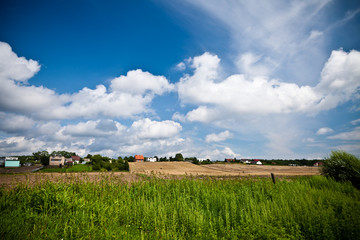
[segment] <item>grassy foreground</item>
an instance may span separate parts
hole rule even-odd
[[[64,183],[55,183],[47,182],[31,188],[25,185],[10,190],[0,189],[0,239],[160,239],[360,239],[360,192],[350,184],[339,183],[320,176],[310,177],[295,178],[290,181],[278,181],[275,186],[270,179],[235,179],[230,180],[200,179],[167,180],[161,179],[150,179],[130,184],[115,183],[109,178],[105,178],[99,183],[84,182]]]

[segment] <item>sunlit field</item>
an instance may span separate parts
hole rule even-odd
[[[74,181],[70,183],[54,183],[49,181],[33,186],[28,183],[9,189],[2,188],[0,192],[1,219],[0,224],[1,239],[160,239],[357,239],[360,235],[360,192],[349,183],[339,183],[319,176],[284,179],[273,184],[270,178],[221,179],[209,178],[161,179],[145,176],[142,180],[130,183],[116,182],[104,175],[100,182]]]

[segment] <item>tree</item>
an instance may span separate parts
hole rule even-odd
[[[332,151],[332,152],[329,158],[326,158],[321,169],[322,175],[332,178],[338,181],[350,181],[356,188],[360,189],[360,159],[353,155],[343,151]]]
[[[49,165],[49,156],[50,156],[48,152],[46,151],[39,151],[34,153],[33,154],[33,155],[35,159],[40,161],[43,165]]]
[[[175,156],[175,161],[184,161],[183,155],[181,153],[177,153]]]

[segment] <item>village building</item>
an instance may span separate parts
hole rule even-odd
[[[154,157],[148,157],[146,160],[150,162],[155,162],[158,160]]]
[[[72,161],[77,164],[81,163],[80,162],[80,156],[71,156]]]
[[[1,157],[0,160],[0,166],[9,167],[20,167],[20,160],[19,162],[18,157]]]
[[[317,162],[313,165],[316,167],[322,166],[323,164],[323,162]]]
[[[225,162],[229,162],[227,163],[231,162],[235,162],[235,159],[225,159]]]
[[[63,156],[50,156],[49,161],[49,165],[52,166],[63,166],[65,163],[65,157]]]
[[[241,159],[241,162],[247,164],[251,164],[251,160],[247,159]]]
[[[144,162],[144,156],[142,155],[135,155],[134,160],[136,162]]]
[[[262,162],[258,159],[254,159],[252,162],[252,164],[261,165],[262,165]]]

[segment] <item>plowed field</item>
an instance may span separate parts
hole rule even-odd
[[[269,176],[271,172],[279,176],[294,176],[319,175],[320,173],[318,167],[283,166],[256,165],[234,164],[219,164],[201,165],[197,165],[187,162],[138,162],[134,163],[130,163],[130,172],[133,173],[154,174],[175,175],[197,175],[220,176]]]

